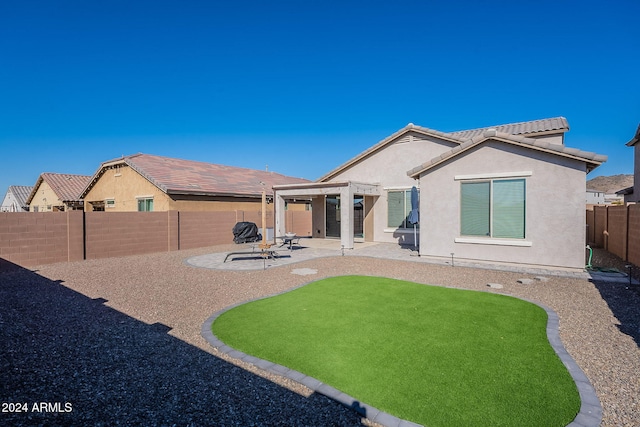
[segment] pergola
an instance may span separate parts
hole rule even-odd
[[[379,185],[362,183],[350,181],[342,182],[326,182],[284,185],[278,185],[273,187],[274,193],[275,215],[275,236],[283,236],[285,233],[285,201],[288,199],[294,199],[311,198],[324,195],[340,195],[340,238],[342,247],[346,249],[353,249],[354,245],[354,212],[353,208],[355,195],[368,196],[379,196],[380,192]],[[318,225],[314,223],[314,228]]]

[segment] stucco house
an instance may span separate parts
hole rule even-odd
[[[616,192],[617,195],[623,197],[624,203],[638,203],[640,199],[640,125],[639,125],[634,136],[626,145],[634,148],[634,183],[632,187],[629,187]]]
[[[597,205],[605,205],[605,193],[602,191],[587,188],[586,193],[586,205],[588,208]]]
[[[33,188],[32,186],[23,186],[11,185],[8,189],[0,207],[0,212],[22,212],[30,210],[27,201],[27,200]]]
[[[312,197],[314,237],[339,238],[344,248],[353,248],[356,240],[413,244],[414,230],[408,219],[411,208],[411,187],[418,187],[420,216],[418,238],[420,256],[445,260],[456,259],[537,266],[549,266],[582,269],[584,265],[586,174],[605,161],[607,157],[564,146],[564,135],[569,129],[566,119],[559,117],[449,133],[442,132],[410,124],[310,184],[291,184],[275,186],[276,234],[286,233],[282,208],[289,198]],[[554,202],[559,189],[565,196],[561,203]]]
[[[263,188],[272,199],[272,186],[284,183],[308,183],[309,180],[291,177],[268,171],[263,171],[139,153],[103,162],[81,193],[85,211],[129,212],[134,211],[215,211],[260,210]],[[273,205],[269,204],[267,211],[273,211]],[[304,203],[297,206],[302,209],[306,209]]]
[[[58,173],[42,173],[39,177],[30,194],[27,200],[30,212],[51,212],[73,210],[81,210],[83,206],[80,194],[90,178],[90,176]]]

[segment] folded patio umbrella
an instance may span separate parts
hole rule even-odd
[[[417,189],[414,185],[411,190],[411,206],[412,208],[408,217],[408,221],[413,224],[414,228],[414,248],[418,249],[417,248],[417,236],[416,225],[419,221],[419,194]]]

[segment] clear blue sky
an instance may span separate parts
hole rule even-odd
[[[0,7],[0,198],[9,185],[33,185],[42,171],[92,175],[103,161],[138,152],[260,169],[265,168],[288,175],[315,179],[411,122],[443,132],[558,116],[565,116],[571,125],[565,141],[568,146],[608,155],[610,160],[587,177],[633,172],[633,149],[626,147],[640,122],[640,0],[580,1],[335,1],[331,0],[267,1],[106,1],[1,1]]]

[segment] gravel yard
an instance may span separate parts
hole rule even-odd
[[[318,258],[264,270],[238,271],[197,268],[184,263],[187,258],[207,253],[234,250],[233,246],[40,266],[34,271],[9,267],[0,272],[0,365],[2,376],[0,402],[13,403],[12,412],[0,412],[0,425],[239,425],[362,426],[363,420],[354,412],[294,382],[259,371],[216,352],[200,335],[201,325],[212,313],[237,303],[280,292],[320,278],[346,274],[385,276],[422,283],[496,292],[527,298],[552,308],[560,316],[560,335],[566,348],[592,382],[603,407],[603,426],[640,426],[640,294],[625,284],[592,283],[584,279],[549,276],[550,281],[524,285],[517,283],[520,278],[534,278],[520,273],[355,256]],[[293,269],[318,270],[314,275],[291,274]],[[503,284],[503,289],[488,288],[489,283]],[[17,412],[25,402],[28,411]]]

